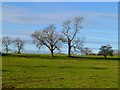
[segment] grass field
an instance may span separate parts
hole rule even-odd
[[[70,58],[64,55],[56,55],[54,59],[52,58],[48,55],[37,55],[29,54],[31,55],[25,54],[9,54],[11,55],[6,55],[2,57],[2,62],[3,82],[3,87],[7,87],[24,88],[117,88],[118,86],[118,62],[117,57],[108,57],[108,59],[103,59],[103,57],[99,56],[90,56],[72,57]]]

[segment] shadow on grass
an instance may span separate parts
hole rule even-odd
[[[2,85],[2,90],[16,90],[16,89],[15,85],[3,84]]]
[[[48,66],[33,66],[35,67],[39,67],[37,68],[42,67],[50,67]]]
[[[11,56],[11,54],[2,53],[2,56]]]
[[[14,72],[11,70],[0,70],[0,72]]]
[[[106,69],[108,68],[96,67],[91,67],[91,69]]]
[[[67,66],[63,66],[61,67],[57,67],[60,68],[73,68],[86,69],[100,69],[98,70],[102,69],[100,70],[105,69],[106,69],[108,68],[96,67],[75,67]]]
[[[11,54],[13,53],[9,54],[2,53],[2,56],[6,56],[15,57],[30,58],[32,59],[33,58],[40,58],[54,60],[60,59],[63,60],[75,60],[73,59],[80,60],[89,60],[87,59],[92,60],[120,60],[120,58],[119,58],[115,57],[117,58],[111,57],[109,57],[105,59],[104,57],[92,56],[72,56],[68,57],[67,55],[55,55],[54,57],[50,57],[52,56],[48,54]]]
[[[46,67],[44,68],[50,67],[52,66],[46,66],[42,65],[36,66],[30,66],[18,65],[11,65],[14,66],[24,68],[42,68]],[[8,72],[10,70],[1,70],[4,72]]]
[[[76,58],[80,59],[84,59],[88,60],[86,59],[93,60],[93,59],[96,60],[94,59],[99,60],[109,60],[107,59],[112,60],[120,60],[120,58],[116,58],[110,57],[112,58],[109,57],[105,59],[104,57],[96,57],[98,56],[94,57],[90,57],[86,56],[86,57],[75,56],[71,56],[68,58]]]

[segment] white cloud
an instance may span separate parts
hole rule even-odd
[[[3,6],[3,22],[6,22],[18,24],[38,24],[42,25],[55,24],[59,24],[61,25],[64,20],[69,19],[75,16],[84,16],[85,18],[85,24],[89,26],[92,25],[97,26],[101,24],[102,23],[98,23],[100,22],[95,19],[106,19],[108,18],[110,20],[115,20],[113,21],[117,20],[118,17],[116,16],[118,16],[117,13],[109,13],[97,12],[81,11],[75,12],[77,11],[67,11],[61,12],[61,11],[58,13],[40,13],[40,12],[38,13],[30,9],[24,8],[13,6]]]
[[[19,31],[16,31],[12,30],[14,31],[10,30],[4,30],[2,31],[3,35],[6,34],[14,35],[19,36],[24,36],[29,35],[30,36],[33,32],[34,31],[26,30],[22,30],[18,32]]]

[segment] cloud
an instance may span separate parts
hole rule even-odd
[[[98,12],[82,11],[62,11],[62,10],[58,13],[46,13],[36,12],[30,9],[21,7],[13,6],[9,6],[3,5],[3,22],[13,23],[18,24],[31,24],[44,25],[53,24],[57,24],[61,25],[64,20],[70,19],[76,16],[84,16],[85,18],[84,25],[90,27],[97,27],[102,25],[103,24],[99,21],[99,20],[108,19],[111,20],[116,21],[118,19],[117,15],[118,17],[117,13],[112,13]],[[100,19],[98,20],[97,20],[95,19]]]
[[[25,41],[25,43],[29,45],[32,44],[33,44],[32,37],[31,39],[30,33],[24,32],[13,32],[15,33],[7,31],[3,31],[3,35],[0,37],[0,41],[2,36],[3,37],[7,36],[11,37],[12,41],[13,40],[17,38],[19,38]]]
[[[33,31],[27,30],[16,31],[12,30],[14,31],[10,30],[4,30],[1,32],[4,34],[2,35],[7,34],[18,36],[24,36],[29,35],[29,36],[33,33],[34,29]]]
[[[40,13],[37,13],[33,11],[30,9],[17,7],[15,6],[3,6],[3,22],[15,23],[22,24],[20,23],[25,24],[42,24],[55,23],[61,20],[61,19],[64,20],[62,15],[62,17],[60,17],[60,15],[48,13],[42,13],[44,14]]]
[[[103,44],[108,44],[106,43],[110,44],[114,44],[117,45],[119,43],[116,41],[106,41],[108,42],[102,41],[94,41],[90,40],[92,41],[87,41],[88,44],[100,44],[98,45]]]

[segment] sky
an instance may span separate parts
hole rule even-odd
[[[84,22],[81,24],[83,28],[82,28],[78,34],[78,36],[83,37],[85,37],[85,42],[84,46],[87,47],[89,47],[93,52],[97,53],[101,45],[110,44],[116,51],[118,48],[118,3],[116,2],[3,2],[2,5],[2,35],[5,36],[9,36],[13,38],[13,39],[17,37],[21,38],[21,39],[25,40],[26,43],[24,48],[24,52],[29,52],[34,53],[38,52],[38,50],[32,42],[31,34],[36,30],[40,30],[49,25],[50,24],[55,24],[57,29],[55,30],[59,31],[63,29],[62,28],[61,26],[64,21],[69,19],[71,20],[75,17],[77,16],[84,17]],[[43,47],[39,50],[39,53],[48,53],[49,51],[47,48]],[[63,53],[67,53],[67,46],[63,44],[61,49]]]

